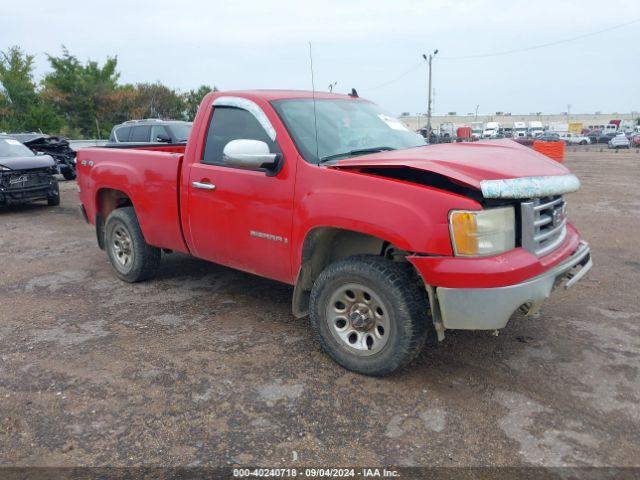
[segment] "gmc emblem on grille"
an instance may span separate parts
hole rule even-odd
[[[565,218],[566,214],[566,207],[564,204],[563,206],[559,208],[554,210],[552,216],[552,222],[553,226],[556,226],[562,223],[562,222]]]

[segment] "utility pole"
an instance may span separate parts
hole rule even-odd
[[[475,112],[475,121],[477,122],[478,117],[478,113],[479,105],[480,104],[476,105]]]
[[[423,59],[428,62],[428,98],[427,121],[427,137],[430,141],[432,128],[431,124],[432,104],[432,61],[435,56],[438,52],[438,48],[431,53],[427,57],[426,53],[422,55]]]

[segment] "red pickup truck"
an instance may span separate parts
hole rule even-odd
[[[534,314],[557,285],[571,286],[591,268],[590,249],[566,218],[564,194],[579,189],[579,181],[564,166],[510,140],[434,145],[425,145],[424,139],[365,99],[337,94],[267,90],[211,93],[202,102],[186,145],[83,149],[77,153],[78,181],[83,214],[96,229],[98,245],[105,250],[116,275],[128,283],[150,279],[158,269],[162,253],[180,252],[293,285],[293,316],[309,316],[317,339],[332,358],[346,368],[369,375],[386,375],[407,363],[419,353],[431,331],[443,340],[446,329],[502,329],[516,310]]]

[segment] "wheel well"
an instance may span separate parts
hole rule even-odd
[[[99,247],[104,250],[105,249],[104,234],[104,227],[106,219],[113,210],[124,207],[133,206],[133,204],[129,196],[125,193],[119,190],[108,188],[101,188],[96,194],[96,234]]]
[[[303,244],[301,266],[296,281],[293,298],[293,314],[298,318],[308,315],[309,294],[315,280],[328,264],[358,254],[366,254],[384,256],[397,260],[407,254],[397,250],[387,241],[378,237],[354,231],[333,227],[319,227],[309,232]]]

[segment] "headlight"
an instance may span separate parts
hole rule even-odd
[[[496,208],[478,211],[465,211],[459,210],[451,211],[449,215],[449,223],[452,245],[456,256],[486,256],[498,254],[515,248],[515,217],[514,208],[510,207]]]

